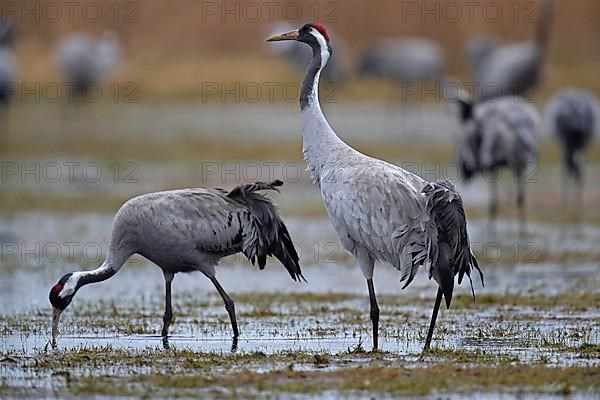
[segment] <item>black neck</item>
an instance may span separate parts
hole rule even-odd
[[[322,64],[321,48],[316,39],[306,43],[311,46],[313,53],[313,57],[306,71],[302,84],[300,95],[300,105],[302,111],[309,106],[312,101],[315,101],[318,95],[318,81],[316,77],[324,67]],[[331,51],[328,47],[327,51]]]

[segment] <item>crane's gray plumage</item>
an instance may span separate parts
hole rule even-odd
[[[480,269],[470,250],[462,204],[460,196],[449,182],[428,183],[420,177],[392,164],[366,156],[343,142],[330,127],[319,105],[318,88],[320,73],[328,61],[331,50],[325,29],[321,24],[306,24],[299,30],[269,38],[270,41],[297,40],[308,44],[313,50],[313,56],[302,85],[300,100],[304,155],[314,180],[319,186],[329,218],[344,248],[354,255],[367,281],[371,303],[371,318],[373,322],[373,346],[378,347],[378,330],[379,312],[372,279],[375,261],[389,263],[401,272],[401,279],[409,284],[420,266],[424,265],[440,287],[436,304],[436,313],[443,293],[448,307],[451,303],[455,274],[470,276],[472,268]],[[426,347],[430,345],[431,327]]]
[[[107,77],[114,69],[118,65],[120,57],[120,47],[119,40],[115,32],[109,31],[103,33],[101,37],[97,39],[87,34],[82,33],[74,34],[68,37],[60,44],[57,55],[57,61],[66,82],[73,85],[76,96],[85,96],[93,85],[99,85],[103,83]]]
[[[523,224],[525,219],[525,197],[524,174],[528,165],[536,161],[539,148],[539,141],[541,137],[541,119],[537,110],[523,99],[504,97],[497,100],[480,103],[475,105],[463,97],[458,100],[462,108],[461,113],[462,125],[460,139],[458,143],[458,162],[463,178],[470,179],[476,175],[486,172],[496,173],[501,168],[508,168],[512,170],[517,178],[518,185],[517,202],[520,210]],[[497,178],[491,177],[492,187],[490,213],[493,221],[497,211],[497,195],[496,190]]]
[[[585,149],[592,143],[598,124],[600,106],[596,97],[588,91],[577,89],[565,89],[555,94],[546,108],[546,120],[552,132],[555,136],[563,150],[566,170],[578,181],[582,182],[584,155]]]
[[[11,48],[14,42],[14,24],[12,20],[7,18],[0,18],[0,106],[7,106],[9,102],[13,90],[16,83],[16,68],[13,55]]]
[[[468,40],[465,46],[464,53],[469,62],[471,69],[471,73],[477,76],[482,67],[483,63],[490,54],[499,46],[495,39],[481,35],[477,35]]]
[[[480,58],[472,65],[475,71],[475,79],[479,86],[479,100],[483,101],[510,95],[521,96],[526,96],[541,83],[548,45],[555,0],[541,0],[541,9],[536,38],[532,41],[492,47],[491,52],[488,48],[487,55]]]
[[[459,163],[465,178],[469,178],[478,173],[503,167],[508,167],[516,171],[523,171],[528,164],[534,162],[537,158],[541,133],[541,123],[538,111],[522,99],[515,99],[511,97],[505,97],[498,100],[481,103],[475,105],[462,103],[464,108],[472,108],[472,112],[465,111],[463,115],[463,130],[462,140],[459,146]]]
[[[116,274],[128,258],[135,254],[140,254],[160,267],[165,275],[167,295],[163,334],[166,337],[171,319],[170,286],[174,273],[200,271],[211,280],[223,298],[230,316],[235,338],[238,334],[233,303],[217,281],[215,267],[223,257],[242,252],[253,264],[258,263],[260,270],[264,268],[267,256],[274,256],[279,259],[294,281],[303,279],[298,256],[286,227],[273,203],[260,192],[275,189],[283,184],[280,180],[276,182],[241,185],[228,192],[221,189],[186,189],[146,194],[129,200],[120,208],[115,217],[107,256],[102,266],[95,270],[75,272],[64,276],[50,291],[50,300],[55,309],[55,332],[61,312],[70,304],[73,297],[82,286],[106,280]]]

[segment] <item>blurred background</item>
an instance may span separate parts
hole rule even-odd
[[[161,331],[165,284],[161,270],[137,255],[111,280],[84,287],[63,317],[58,352],[47,352],[51,311],[47,291],[67,272],[94,269],[104,261],[114,215],[125,201],[142,193],[188,187],[230,187],[252,181],[284,180],[281,193],[272,193],[298,251],[306,285],[293,282],[278,262],[271,260],[261,272],[240,255],[225,258],[218,268],[219,281],[235,301],[241,330],[239,352],[256,355],[262,364],[240,362],[240,368],[291,376],[298,371],[302,390],[306,371],[326,368],[313,352],[348,355],[352,362],[331,363],[331,369],[344,372],[365,365],[432,366],[416,359],[421,351],[436,286],[422,269],[408,288],[401,291],[400,274],[390,266],[377,266],[374,279],[382,310],[381,349],[388,353],[370,353],[371,327],[364,277],[352,258],[342,249],[325,212],[318,187],[312,183],[303,160],[298,99],[303,71],[311,55],[307,48],[264,42],[268,36],[320,20],[328,29],[334,54],[321,82],[320,101],[329,122],[342,139],[364,153],[399,165],[429,180],[450,179],[463,196],[472,248],[485,274],[486,288],[474,277],[475,304],[467,280],[456,289],[451,311],[442,310],[434,342],[438,356],[450,350],[449,364],[436,365],[443,374],[460,362],[473,367],[475,383],[482,382],[481,366],[493,366],[491,391],[504,391],[495,377],[503,365],[521,378],[542,376],[538,386],[562,397],[570,393],[571,376],[594,378],[597,374],[600,322],[600,147],[595,137],[585,151],[585,191],[571,180],[565,183],[562,149],[546,123],[541,128],[537,159],[526,164],[527,233],[521,236],[513,171],[503,168],[498,179],[499,211],[495,229],[488,218],[491,176],[462,180],[458,152],[466,133],[458,105],[443,98],[445,86],[477,82],[481,65],[499,66],[513,57],[530,56],[542,23],[549,29],[545,57],[532,58],[538,75],[527,98],[544,123],[549,100],[566,87],[577,87],[600,97],[600,1],[556,0],[553,17],[543,18],[542,0],[421,1],[317,1],[99,0],[74,2],[0,0],[0,392],[6,396],[114,394],[174,397],[182,392],[154,391],[160,377],[203,374],[203,390],[222,381],[223,374],[239,371],[222,363],[230,347],[231,329],[220,296],[202,274],[177,274],[173,284],[174,321],[169,341],[177,351],[191,348],[189,363],[176,351],[173,361],[163,361]],[[132,361],[132,349],[161,349],[155,356],[141,355],[140,367],[123,367],[112,350],[126,349],[119,357]],[[584,369],[557,381],[545,368],[578,366]],[[517,45],[493,62],[481,63],[505,45]],[[305,351],[311,361],[293,371],[297,353]],[[223,395],[217,390],[184,392],[185,396]],[[217,353],[209,364],[202,363],[195,352]],[[264,354],[292,354],[274,364]],[[76,359],[54,356],[73,349]],[[512,369],[532,362],[536,370]],[[327,380],[328,392],[343,385]],[[243,387],[235,376],[232,394]],[[573,116],[574,111],[563,105],[557,108]],[[85,355],[88,348],[106,356]],[[465,393],[462,384],[450,389]]]

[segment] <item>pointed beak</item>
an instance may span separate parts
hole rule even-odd
[[[51,343],[52,347],[56,347],[56,339],[58,335],[58,326],[61,314],[64,311],[57,308],[53,308],[52,327],[51,336],[52,334]]]
[[[288,40],[298,40],[299,36],[299,32],[298,30],[294,30],[289,32],[277,35],[272,36],[266,39],[267,42],[283,41]]]

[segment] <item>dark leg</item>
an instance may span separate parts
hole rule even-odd
[[[568,205],[567,197],[568,193],[568,172],[566,166],[564,166],[561,170],[561,203],[563,215],[565,214],[565,210],[567,205]]]
[[[577,224],[581,223],[582,219],[582,215],[584,210],[583,205],[584,207],[584,177],[583,172],[580,172],[576,179],[577,195],[576,193],[577,198],[576,219]]]
[[[498,208],[497,177],[493,177],[490,183],[490,200],[489,213],[490,235],[494,241],[496,237],[496,221]]]
[[[172,319],[171,291],[171,284],[175,274],[169,273],[164,273],[165,281],[166,292],[165,299],[165,313],[163,318],[163,322],[162,337],[165,338],[168,336],[168,332]]]
[[[8,113],[6,110],[6,105],[5,105],[0,102],[0,141],[1,139],[0,146],[1,144],[3,150],[7,147],[8,141]]]
[[[238,337],[233,337],[231,349],[231,353],[233,353],[237,352],[238,346]]]
[[[432,316],[427,336],[423,352],[429,351],[437,317],[440,306],[442,299],[443,293],[441,289],[442,288],[438,288],[437,296],[435,302],[432,314]]]
[[[225,307],[229,315],[231,322],[233,333],[234,341],[239,335],[239,334],[235,312],[234,302],[232,300],[221,286],[215,277],[210,277],[211,282],[212,282],[224,301]]]
[[[373,283],[373,279],[367,279],[370,301],[370,317],[372,321],[373,327],[373,350],[378,350],[378,337],[379,315],[379,308],[377,302]]]
[[[525,192],[525,183],[524,178],[522,173],[517,173],[517,204],[519,212],[520,234],[521,240],[525,239],[527,229],[526,228],[527,221],[526,220],[526,215]]]

